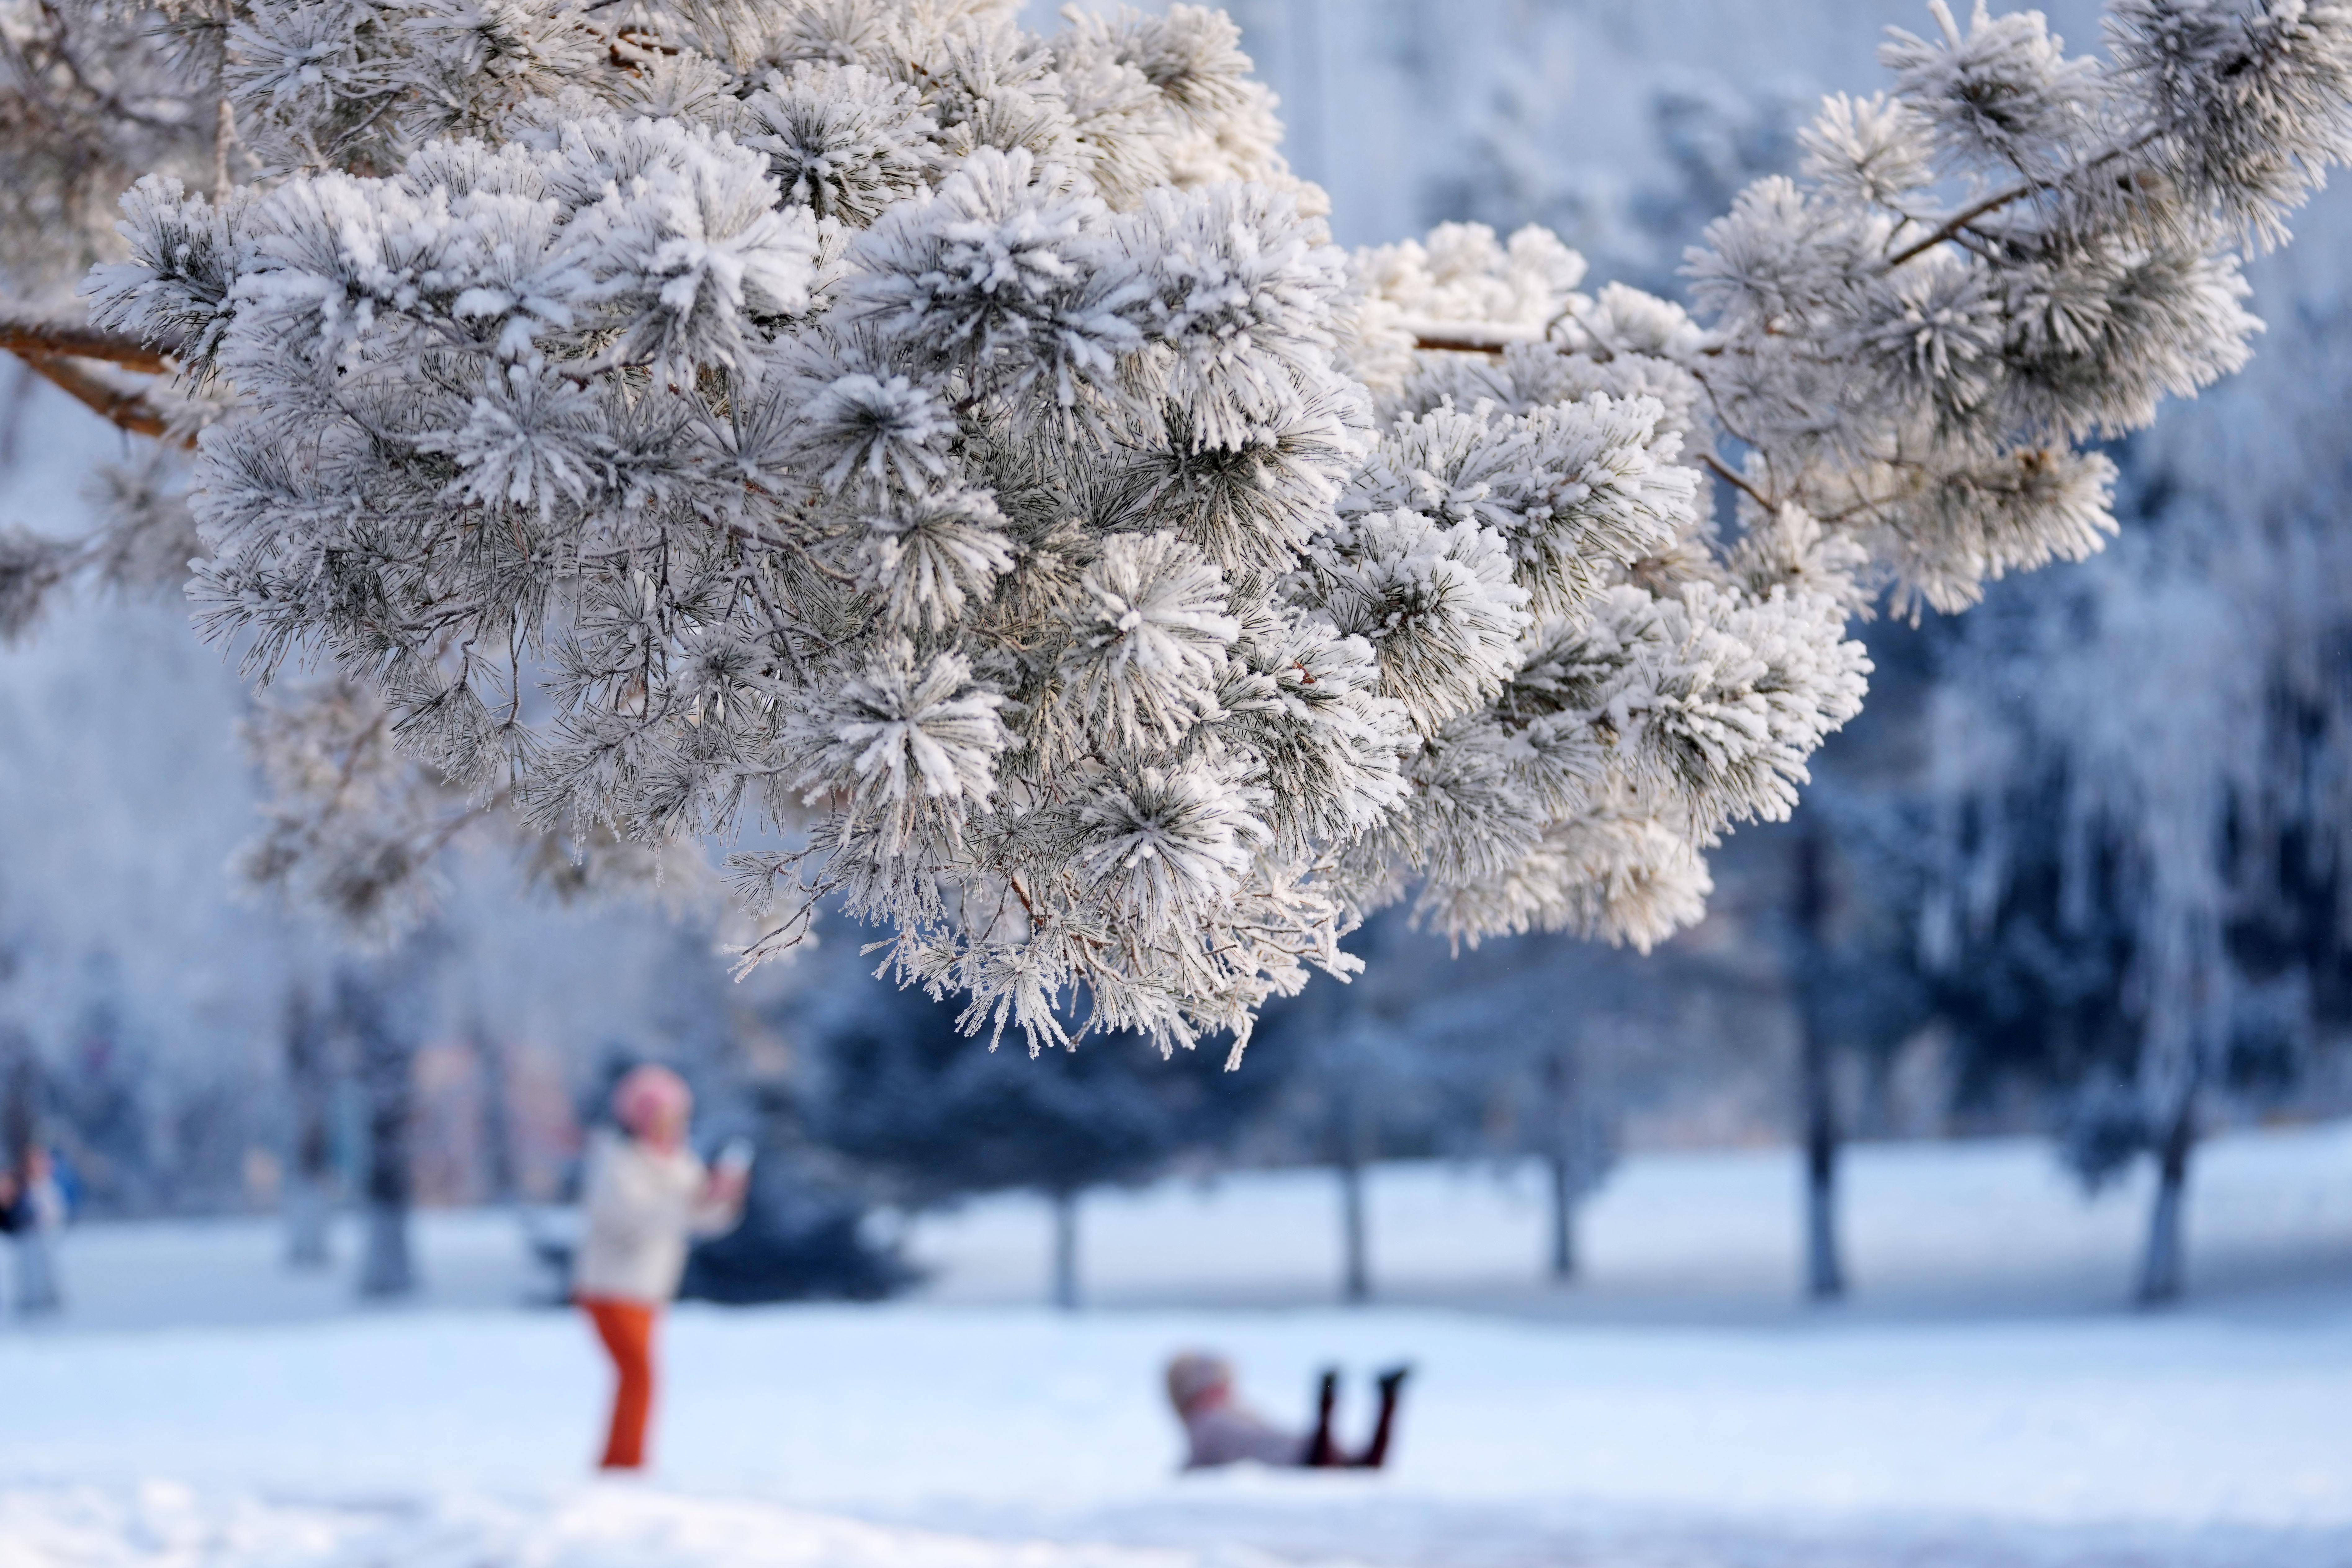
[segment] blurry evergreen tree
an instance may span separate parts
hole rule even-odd
[[[2210,1120],[2251,1115],[2310,1089],[2325,1053],[2352,1030],[2352,894],[2344,851],[2352,793],[2352,560],[2337,519],[2352,471],[2340,441],[2352,322],[2328,283],[2289,276],[2303,295],[2276,356],[2198,413],[2187,429],[2120,446],[2122,537],[2108,554],[2071,571],[2011,585],[1939,638],[1932,847],[1939,864],[1921,912],[1923,944],[1957,1042],[1956,1089],[1964,1106],[2019,1089],[2052,1107],[2064,1162],[2094,1190],[2147,1158],[2157,1174],[2136,1294],[2145,1305],[2165,1302],[2185,1288],[2185,1200],[2194,1145]],[[2077,659],[2064,679],[2037,679],[2029,667],[2050,658]]]
[[[984,1050],[958,1026],[959,1007],[860,976],[856,963],[835,959],[841,972],[825,1009],[798,1025],[816,1057],[805,1116],[812,1139],[868,1172],[887,1199],[911,1210],[940,1206],[967,1196],[1010,1190],[1035,1192],[1049,1200],[1055,1218],[1050,1295],[1057,1305],[1073,1310],[1080,1301],[1078,1211],[1083,1194],[1095,1187],[1139,1183],[1162,1173],[1184,1155],[1228,1146],[1282,1083],[1281,1055],[1254,1047],[1247,1072],[1228,1072],[1215,1051],[1179,1051],[1167,1059],[1135,1035],[1114,1036],[1079,1052],[1046,1048],[1033,1058],[1016,1043]]]
[[[1554,1280],[1573,1279],[1577,1271],[1576,1211],[1614,1168],[1627,1110],[1680,1079],[1699,1079],[1716,1044],[1685,1005],[1725,984],[1707,963],[1666,952],[1646,956],[1541,932],[1500,939],[1459,954],[1394,911],[1375,917],[1348,941],[1368,969],[1346,986],[1310,987],[1301,998],[1269,1007],[1250,1064],[1276,1066],[1287,1081],[1255,1119],[1251,1142],[1261,1156],[1326,1163],[1339,1180],[1342,1298],[1365,1301],[1376,1291],[1367,1170],[1380,1159],[1430,1158],[1494,1162],[1507,1170],[1537,1161],[1547,1194],[1543,1268]]]
[[[1797,1026],[1796,1127],[1803,1165],[1804,1292],[1811,1300],[1841,1299],[1848,1288],[1847,1264],[1840,1237],[1839,1189],[1843,1148],[1861,1116],[1841,1091],[1841,1060],[1861,1063],[1874,1081],[1882,1082],[1895,1050],[1929,1020],[1933,1004],[1910,938],[1922,870],[1914,848],[1916,812],[1904,796],[1856,791],[1852,767],[1843,776],[1825,768],[1818,805],[1780,837],[1789,858],[1789,888],[1777,934],[1788,993]]]
[[[1427,1027],[1415,1027],[1416,1005],[1429,996],[1428,952],[1444,952],[1444,945],[1414,934],[1402,910],[1376,915],[1345,941],[1346,951],[1365,961],[1368,970],[1346,984],[1312,985],[1298,997],[1268,1005],[1250,1060],[1251,1072],[1275,1065],[1289,1083],[1272,1110],[1290,1149],[1332,1168],[1339,1184],[1342,1299],[1367,1302],[1374,1292],[1367,1172],[1380,1159],[1438,1152],[1476,1113],[1449,1074],[1444,1056],[1428,1049]]]

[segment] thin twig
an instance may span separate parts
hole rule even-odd
[[[1958,237],[1979,218],[2033,195],[2057,188],[2068,179],[2090,173],[2115,160],[2144,148],[2160,133],[2153,127],[2131,142],[2116,145],[2055,180],[2029,181],[1983,198],[1950,216],[1929,235],[1891,257],[1885,266],[1890,271]]]
[[[1887,269],[1892,270],[1956,237],[1977,219],[2049,187],[2041,183],[2028,183],[1987,197],[1957,213],[1926,237],[1890,258],[1886,263]]]
[[[1720,478],[1746,494],[1769,511],[1777,510],[1775,504],[1743,476],[1725,464],[1713,452],[1699,453],[1701,462]]]
[[[1465,338],[1435,336],[1416,336],[1414,346],[1417,351],[1478,353],[1491,357],[1501,357],[1509,344],[1478,342]]]

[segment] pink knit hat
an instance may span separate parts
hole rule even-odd
[[[1231,1387],[1234,1373],[1231,1363],[1220,1356],[1202,1352],[1185,1352],[1171,1358],[1166,1368],[1167,1389],[1171,1402],[1180,1415],[1185,1415],[1203,1401]]]
[[[683,1119],[691,1105],[692,1094],[687,1084],[674,1070],[656,1064],[644,1064],[630,1070],[617,1082],[612,1099],[613,1113],[625,1130],[640,1137],[650,1128],[664,1121]]]

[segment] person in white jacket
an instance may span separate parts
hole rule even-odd
[[[724,1234],[739,1223],[747,1183],[747,1170],[723,1160],[718,1171],[709,1171],[686,1143],[693,1099],[685,1082],[667,1068],[648,1065],[635,1068],[619,1080],[612,1105],[621,1133],[600,1129],[591,1136],[583,1199],[584,1234],[573,1264],[572,1292],[614,1361],[618,1379],[602,1468],[641,1468],[653,1394],[652,1342],[660,1310],[677,1293],[690,1240]]]
[[[1317,1421],[1312,1432],[1301,1433],[1274,1424],[1241,1400],[1235,1389],[1234,1366],[1223,1356],[1203,1352],[1186,1352],[1172,1358],[1166,1368],[1166,1391],[1188,1439],[1185,1469],[1214,1468],[1246,1461],[1276,1468],[1379,1468],[1386,1465],[1401,1393],[1411,1368],[1400,1365],[1381,1373],[1376,1381],[1380,1404],[1373,1434],[1364,1449],[1349,1454],[1335,1442],[1332,1428],[1339,1387],[1339,1372],[1325,1370],[1319,1381]]]

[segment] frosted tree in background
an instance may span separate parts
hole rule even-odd
[[[1234,1143],[1284,1079],[1257,1065],[1239,1082],[1223,1076],[1214,1057],[1187,1055],[1161,1062],[1133,1037],[1098,1040],[1091,1049],[1032,1062],[972,1051],[956,1026],[956,1007],[864,983],[856,953],[838,947],[814,960],[823,974],[793,1001],[786,1027],[808,1044],[796,1091],[806,1130],[835,1160],[845,1163],[873,1194],[908,1215],[947,1207],[980,1194],[1019,1190],[1034,1193],[1050,1206],[1052,1238],[1046,1299],[1066,1310],[1082,1304],[1083,1213],[1089,1192],[1152,1181],[1184,1161],[1196,1164]]]
[[[413,1011],[414,975],[399,973],[420,963],[421,953],[413,950],[372,973],[352,966],[337,974],[334,1004],[334,1026],[349,1037],[363,1104],[365,1147],[362,1192],[365,1230],[357,1287],[362,1297],[381,1298],[409,1294],[417,1285],[408,1224],[414,1198],[414,1059],[420,1041]]]
[[[332,1039],[325,1009],[319,1005],[308,986],[299,983],[288,992],[283,1029],[285,1079],[292,1123],[282,1205],[287,1225],[285,1261],[296,1269],[321,1269],[331,1262],[331,1232],[333,1196],[332,1079],[329,1057]]]
[[[43,11],[62,41],[35,86],[104,153],[40,163],[38,117],[8,132],[33,205],[74,213],[87,168],[163,167],[123,198],[126,256],[89,274],[89,325],[28,319],[8,339],[52,358],[168,356],[184,393],[135,393],[166,437],[203,427],[189,496],[208,552],[194,587],[207,630],[243,647],[257,677],[315,659],[383,714],[378,753],[540,830],[648,848],[782,834],[732,861],[764,958],[791,945],[825,896],[889,931],[881,962],[901,980],[969,997],[968,1026],[1059,1044],[1100,1028],[1244,1042],[1260,1003],[1349,964],[1337,937],[1394,902],[1460,941],[1542,926],[1649,945],[1702,911],[1707,851],[1734,823],[1788,815],[1814,747],[1858,709],[1867,667],[1845,624],[1869,605],[1963,607],[1989,577],[2093,552],[2109,530],[2107,460],[2078,450],[2241,363],[2250,332],[2237,253],[2284,238],[2284,216],[2345,148],[2352,14],[2290,0],[2118,0],[2103,59],[2067,57],[2036,15],[1951,16],[1886,45],[1893,92],[1825,102],[1802,178],[1751,186],[1689,261],[1700,319],[1622,286],[1580,293],[1583,264],[1548,235],[1458,228],[1347,258],[1323,244],[1319,193],[1286,173],[1271,105],[1222,16],[1187,5],[1026,35],[985,0],[467,7],[347,2]],[[15,537],[0,594],[16,621],[85,548]],[[117,112],[132,82],[169,81],[151,130]],[[294,826],[279,871],[341,841]],[[387,889],[420,861],[380,857]]]
[[[2230,929],[2242,911],[2244,873],[2263,877],[2269,751],[2259,733],[2271,723],[2269,633],[2255,623],[2281,608],[2277,594],[2236,597],[2207,574],[2230,570],[2226,556],[2186,573],[2164,558],[2178,545],[2137,532],[2100,570],[2017,615],[1989,618],[1958,647],[1933,710],[1938,759],[1930,779],[1944,865],[1926,918],[1926,958],[1948,975],[1958,1019],[1981,1068],[2037,1080],[2064,1096],[2063,1144],[2068,1163],[2095,1188],[2143,1152],[2155,1154],[2158,1176],[2137,1296],[2153,1304],[2182,1289],[2183,1202],[2200,1104],[2228,1080],[2242,999]],[[2024,685],[2014,676],[2027,650],[2074,643],[2092,628],[2076,673]]]
[[[1369,1176],[1379,1162],[1402,1157],[1489,1162],[1501,1173],[1535,1161],[1544,1187],[1543,1274],[1556,1285],[1578,1278],[1577,1210],[1606,1180],[1619,1154],[1623,1116],[1640,1081],[1670,1059],[1695,1078],[1717,1076],[1696,1059],[1711,1032],[1688,1013],[1674,1017],[1674,1003],[1705,992],[1717,978],[1664,955],[1642,964],[1590,948],[1499,941],[1465,958],[1406,935],[1402,910],[1369,921],[1349,942],[1369,972],[1353,985],[1318,988],[1266,1012],[1251,1068],[1283,1075],[1276,1105],[1256,1135],[1256,1146],[1328,1164],[1338,1179],[1341,1297],[1360,1301],[1375,1294],[1378,1215]]]
[[[2201,409],[2190,427],[2136,443],[2126,452],[2126,503],[2137,519],[2120,547],[2085,572],[2040,583],[1957,630],[1932,710],[1936,762],[1927,782],[1938,829],[1926,837],[1942,894],[1928,906],[1927,956],[1941,972],[1975,1071],[2032,1081],[2063,1096],[2067,1161],[2094,1186],[2146,1155],[2157,1172],[2137,1294],[2150,1303],[2176,1297],[2185,1283],[2184,1210],[2191,1153],[2204,1122],[2272,1102],[2309,1073],[2326,1028],[2344,1016],[2347,936],[2342,826],[2347,819],[2346,728],[2352,704],[2342,669],[2352,574],[2341,531],[2344,310],[2338,303],[2304,313],[2262,378],[2292,391],[2250,410]]]

